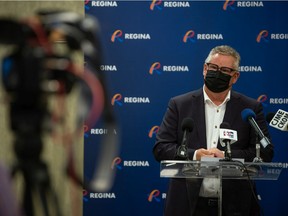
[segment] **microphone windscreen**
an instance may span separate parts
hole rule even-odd
[[[252,110],[248,108],[245,109],[241,112],[242,120],[248,122],[249,118],[253,117],[251,118],[256,118],[256,115],[253,110]]]
[[[269,124],[275,115],[275,113],[268,113],[266,116],[266,120]]]
[[[194,127],[193,123],[193,119],[191,118],[185,118],[184,120],[183,118],[182,125],[181,124],[183,132],[184,130],[188,130],[190,133],[193,129],[193,125]]]
[[[227,122],[222,122],[220,125],[219,135],[220,141],[221,146],[225,147],[226,145],[225,141],[229,141],[230,144],[232,144],[237,141],[238,137],[237,139],[237,131],[231,129],[231,127],[229,123]]]
[[[220,128],[223,129],[231,129],[231,127],[229,123],[227,122],[223,122],[220,124]]]

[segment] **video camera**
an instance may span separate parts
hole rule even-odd
[[[10,94],[11,104],[11,126],[14,131],[22,131],[27,130],[20,127],[25,122],[25,127],[37,132],[41,129],[40,124],[43,118],[46,114],[45,110],[47,106],[45,98],[51,93],[56,94],[70,93],[75,83],[79,79],[78,75],[71,72],[71,66],[73,63],[72,55],[74,51],[82,51],[86,56],[86,58],[91,60],[94,75],[100,77],[99,70],[101,59],[100,53],[101,53],[98,36],[94,34],[98,32],[96,20],[88,17],[84,19],[79,15],[69,12],[57,12],[53,11],[49,12],[39,12],[37,16],[26,20],[18,21],[7,19],[0,19],[0,44],[14,45],[14,50],[9,56],[5,57],[2,63],[2,80],[5,90]],[[67,53],[59,53],[55,47],[59,43],[66,46]],[[27,127],[28,121],[31,127]],[[20,117],[25,115],[30,117]]]
[[[37,15],[27,19],[15,20],[8,18],[0,18],[0,45],[10,45],[13,51],[2,59],[2,80],[3,86],[8,96],[11,128],[15,135],[14,148],[18,161],[12,172],[21,171],[25,180],[25,192],[27,199],[25,203],[25,210],[27,215],[33,215],[31,196],[33,190],[49,191],[49,176],[46,164],[41,159],[40,154],[42,150],[42,135],[45,120],[51,118],[48,108],[48,95],[65,95],[70,93],[76,83],[81,85],[81,109],[88,111],[78,117],[84,121],[79,125],[82,130],[84,124],[86,128],[92,127],[101,116],[103,124],[112,131],[116,128],[116,122],[105,87],[104,76],[100,70],[102,52],[99,37],[99,25],[95,18],[87,16],[83,17],[73,12],[57,11],[39,11]],[[103,137],[103,141],[100,145],[99,162],[94,174],[93,178],[89,184],[85,184],[81,177],[75,175],[73,155],[68,155],[67,170],[68,175],[85,189],[97,191],[108,190],[112,186],[114,173],[109,169],[111,162],[117,153],[118,148],[117,143],[118,137],[109,135]],[[73,54],[77,52],[84,54],[85,65],[76,64]],[[43,206],[47,205],[43,201]],[[45,215],[50,215],[47,211]],[[54,205],[57,206],[57,200]]]

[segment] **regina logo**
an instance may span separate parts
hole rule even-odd
[[[121,106],[124,104],[121,102],[122,96],[121,94],[116,94],[112,97],[111,104],[114,106],[116,104],[120,106]]]
[[[116,199],[116,194],[114,193],[90,193],[89,198],[92,199]]]
[[[240,66],[239,69],[240,72],[261,72],[263,71],[261,66],[259,65],[253,65],[255,66],[249,65],[243,65],[245,66]]]
[[[266,30],[261,30],[256,39],[257,42],[259,43],[263,41],[263,42],[267,42],[270,40],[268,39],[273,40],[287,40],[288,38],[288,33],[270,33]]]
[[[157,8],[158,10],[162,10],[162,5],[161,7],[162,1],[163,0],[153,0],[151,4],[150,5],[150,10],[154,10],[154,8]]]
[[[235,0],[231,1],[230,0],[226,0],[223,6],[223,10],[232,9],[230,10],[235,10],[235,4],[234,6]]]
[[[116,1],[100,0],[96,0],[98,1],[92,1],[91,4],[92,7],[116,7],[118,6]]]
[[[83,126],[84,132],[84,137],[87,138],[89,137],[89,129],[87,125],[85,125]]]
[[[258,103],[259,101],[265,108],[267,106],[267,102],[266,104],[268,98],[267,95],[263,95],[265,94],[261,95],[257,98]]]
[[[190,7],[190,5],[189,1],[179,1],[181,0],[175,1],[168,1],[156,0],[152,0],[152,1],[150,5],[150,10],[154,10],[154,8],[159,9],[157,10],[161,10],[164,8],[162,7],[171,8],[177,8]]]
[[[161,201],[160,195],[160,191],[156,189],[152,190],[148,195],[148,201],[150,202],[154,201],[159,202]]]
[[[269,103],[272,104],[288,104],[288,98],[270,98]]]
[[[195,37],[195,32],[192,30],[188,30],[190,31],[187,31],[183,38],[183,42],[186,43],[187,43],[187,41],[195,43],[196,39],[195,41],[194,35]]]
[[[150,40],[151,38],[150,34],[146,33],[127,33],[123,34],[122,30],[115,30],[112,35],[111,38],[111,40],[113,43],[117,41],[122,42],[125,40],[123,39],[128,40]]]
[[[161,64],[159,62],[155,62],[155,64],[154,62],[150,68],[149,73],[152,75],[155,71],[157,74],[161,74],[161,71],[159,69],[161,68]]]
[[[183,41],[184,43],[191,42],[195,43],[198,40],[223,40],[223,35],[218,33],[198,33],[196,34],[193,30],[189,30],[184,34],[183,39]]]
[[[156,62],[152,64],[149,70],[149,74],[153,75],[154,73],[154,72],[159,75],[163,73],[161,72],[189,72],[189,69],[187,65],[163,65],[162,67],[160,62]]]
[[[116,157],[112,162],[111,167],[111,169],[117,168],[115,169],[121,170],[122,168],[121,164],[122,160],[120,157]]]
[[[87,202],[89,200],[87,196],[88,195],[88,191],[87,190],[83,190],[83,201]]]
[[[123,34],[121,30],[118,30],[114,31],[114,32],[111,37],[111,40],[114,44],[115,40],[116,40],[120,42],[123,42],[122,34]]]
[[[113,106],[116,105],[122,106],[124,104],[135,104],[150,103],[150,99],[147,97],[123,97],[123,101],[122,99],[122,95],[118,93],[114,95],[111,100],[111,103]]]
[[[88,10],[90,9],[89,2],[91,0],[86,0],[84,1],[85,9]]]
[[[158,133],[159,129],[159,126],[153,126],[150,130],[148,136],[151,138]]]
[[[148,161],[128,160],[130,161],[126,160],[121,161],[123,160],[119,157],[117,157],[112,161],[111,165],[111,169],[113,169],[117,168],[118,170],[122,170],[124,166],[125,167],[149,167],[150,165]]]
[[[260,32],[257,37],[256,40],[258,43],[262,42],[262,41],[266,42],[270,41],[268,39],[269,34],[267,30],[264,30],[260,31]]]
[[[117,69],[116,65],[101,65],[100,68],[101,71],[117,71]]]
[[[264,7],[264,5],[262,1],[239,1],[231,0],[233,1],[227,0],[226,0],[223,6],[223,10],[235,10],[236,7],[239,8],[260,7]]]

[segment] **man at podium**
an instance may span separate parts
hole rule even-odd
[[[240,75],[238,70],[240,62],[240,54],[233,48],[223,44],[212,49],[207,57],[203,66],[204,85],[203,88],[196,90],[171,98],[168,104],[168,107],[156,137],[156,141],[153,149],[153,153],[157,161],[168,160],[175,160],[179,159],[178,151],[183,142],[183,137],[186,132],[182,124],[183,120],[187,118],[193,119],[193,125],[189,129],[186,137],[187,153],[186,160],[200,160],[202,156],[208,157],[225,158],[224,154],[225,148],[220,145],[219,138],[219,128],[222,122],[228,123],[231,129],[237,131],[238,137],[237,141],[231,145],[231,158],[241,158],[248,162],[252,162],[256,155],[256,144],[258,137],[253,127],[248,123],[242,120],[241,116],[241,112],[245,109],[249,108],[255,112],[255,119],[260,129],[267,138],[270,138],[261,103],[244,95],[232,90],[232,86],[236,83]],[[170,179],[166,200],[164,216],[207,216],[218,215],[218,198],[220,180],[216,178],[196,178],[187,180],[178,178]],[[248,180],[224,179],[222,183],[222,215],[227,216],[249,216],[260,215],[260,210],[255,193],[255,185],[253,182],[253,190],[250,186]],[[274,154],[272,143],[268,145],[260,148],[261,159],[265,162],[271,162]]]

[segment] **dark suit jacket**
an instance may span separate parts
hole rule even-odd
[[[189,159],[193,159],[194,151],[200,148],[206,148],[206,128],[203,89],[201,89],[171,98],[169,102],[168,107],[156,137],[156,142],[153,149],[154,156],[157,161],[168,160],[174,160],[177,148],[181,143],[183,136],[181,125],[184,118],[189,117],[193,119],[194,123],[192,132],[188,134],[187,142],[188,148]],[[226,110],[223,121],[229,123],[232,130],[236,130],[238,135],[238,141],[231,145],[232,153],[232,158],[244,158],[246,162],[251,162],[255,156],[255,149],[256,135],[254,130],[248,123],[243,121],[241,115],[242,110],[246,108],[252,109],[256,115],[256,122],[262,130],[264,134],[269,138],[268,130],[263,111],[262,105],[255,100],[231,90],[231,97],[226,106]],[[190,179],[189,182],[183,179],[171,179],[167,195],[165,209],[165,216],[191,216],[194,211],[202,181],[202,179]],[[227,215],[237,215],[248,216],[255,207],[251,204],[256,201],[253,196],[249,182],[245,180],[223,180],[223,187],[222,191],[223,197],[223,211]],[[273,146],[269,145],[264,150],[261,145],[261,156],[264,161],[269,162],[273,159]],[[218,144],[218,148],[224,150],[222,146]]]

